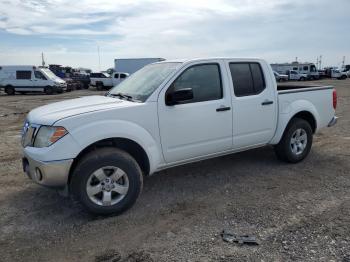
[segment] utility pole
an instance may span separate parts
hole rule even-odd
[[[345,56],[343,56],[342,64],[342,68],[346,67],[345,66]]]
[[[43,51],[41,55],[42,63],[42,67],[45,67],[45,63]]]
[[[322,55],[320,55],[319,62],[319,67],[321,70],[322,66]]]
[[[320,69],[319,66],[319,57],[317,55],[317,60],[316,64],[318,71]]]
[[[101,64],[100,61],[101,63],[100,58],[100,49],[99,45],[97,46],[98,56],[99,70],[100,72],[101,70]]]

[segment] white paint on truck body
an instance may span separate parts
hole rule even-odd
[[[270,144],[274,145],[278,143],[288,123],[295,114],[304,111],[311,113],[316,121],[317,131],[327,126],[335,113],[332,103],[332,95],[333,89],[329,87],[312,88],[277,91],[277,85],[271,68],[264,60],[252,59],[210,58],[178,61],[174,62],[168,61],[157,63],[149,66],[174,64],[173,70],[154,89],[144,101],[129,101],[120,97],[93,96],[60,102],[38,108],[30,112],[27,118],[28,122],[43,125],[62,126],[68,131],[67,135],[52,145],[46,148],[25,147],[23,152],[39,161],[55,161],[63,159],[75,159],[84,149],[98,141],[111,138],[124,138],[134,141],[142,147],[148,156],[151,174],[159,170],[174,166]],[[167,105],[166,99],[169,88],[173,88],[174,83],[188,72],[192,74],[197,73],[192,69],[207,65],[212,66],[218,70],[222,92],[217,99],[172,105]],[[237,94],[239,90],[235,89],[231,67],[235,70],[242,70],[247,63],[250,68],[261,68],[265,88],[259,93],[244,96]],[[126,80],[131,84],[134,74]],[[127,81],[115,88],[121,86],[127,86]]]

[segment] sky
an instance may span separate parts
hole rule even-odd
[[[47,64],[58,64],[102,70],[113,67],[115,58],[160,57],[168,59],[206,57],[253,57],[266,59],[269,63],[294,61],[297,57],[299,62],[316,62],[318,56],[322,55],[322,66],[340,66],[345,55],[345,64],[350,64],[350,0],[225,0],[174,0],[170,1],[150,0],[137,1],[125,0],[121,1],[115,0],[0,0],[0,65],[41,64],[41,53],[43,52]],[[100,49],[100,60],[98,55]]]

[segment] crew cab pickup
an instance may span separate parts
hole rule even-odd
[[[296,86],[286,85],[278,87],[271,67],[263,60],[256,59],[210,58],[200,59],[157,62],[146,66],[109,91],[105,96],[90,96],[50,104],[32,110],[27,116],[23,131],[23,167],[28,176],[38,184],[61,189],[65,192],[73,195],[91,212],[101,214],[119,214],[133,205],[141,192],[143,177],[164,169],[188,163],[268,145],[273,145],[278,158],[287,162],[296,163],[302,160],[309,154],[314,134],[323,128],[334,125],[337,120],[335,113],[337,98],[335,89],[330,86]]]
[[[110,75],[109,75],[105,73],[91,73],[90,76],[90,84],[95,87],[96,87],[97,90],[109,89],[112,87],[117,85],[130,75],[127,73],[119,72],[115,72]]]

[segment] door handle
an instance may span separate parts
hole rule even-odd
[[[220,106],[222,107],[217,108],[216,111],[219,112],[223,111],[227,111],[231,109],[230,107]]]
[[[265,100],[266,101],[262,102],[263,107],[265,105],[269,105],[273,104],[273,101]]]

